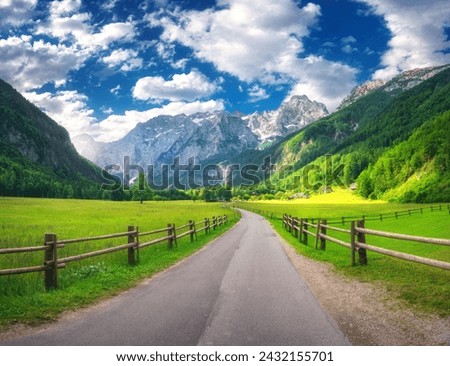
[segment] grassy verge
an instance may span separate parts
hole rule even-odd
[[[283,204],[270,202],[249,202],[242,205],[247,209],[264,212],[276,230],[301,254],[317,260],[332,263],[337,270],[346,275],[364,281],[369,281],[381,284],[388,290],[390,295],[404,301],[408,306],[443,316],[450,316],[450,272],[389,257],[368,251],[368,265],[351,267],[350,262],[350,250],[328,241],[326,251],[314,250],[315,239],[309,236],[309,246],[301,243],[289,233],[285,231],[278,214],[287,213],[300,217],[315,217],[338,218],[344,216],[353,216],[386,213],[424,207],[423,214],[418,213],[413,215],[379,221],[367,221],[365,227],[386,231],[422,236],[433,237],[450,238],[449,213],[446,208],[442,211],[431,212],[428,205],[401,205],[382,202],[375,202],[363,201],[358,204],[333,202],[333,200],[320,202],[311,200],[309,204],[304,202]],[[401,241],[378,237],[369,236],[365,239],[370,244],[394,250],[434,259],[450,262],[450,247]],[[349,234],[328,231],[328,235],[349,242]],[[333,226],[349,229],[349,223],[343,224],[334,224]],[[274,218],[270,218],[274,212]]]
[[[231,220],[228,225],[221,227],[207,235],[203,232],[199,233],[196,241],[191,243],[188,236],[178,241],[178,247],[168,250],[165,242],[140,251],[140,263],[135,266],[128,266],[126,250],[68,264],[66,269],[59,271],[59,289],[46,293],[43,284],[43,273],[37,273],[0,277],[0,329],[16,322],[31,324],[38,324],[55,318],[63,311],[76,309],[91,304],[99,299],[113,295],[136,284],[141,280],[165,269],[196,251],[229,229],[239,218],[232,211],[218,203],[209,204],[198,202],[146,202],[142,204],[135,202],[108,202],[100,201],[37,199],[8,199],[0,199],[0,223],[2,230],[0,236],[0,247],[11,247],[41,245],[44,233],[50,231],[56,233],[60,239],[99,235],[125,231],[128,225],[139,226],[141,231],[164,227],[169,223],[184,224],[189,220],[199,221],[206,217],[228,214]],[[0,256],[0,268],[10,268],[31,265],[39,265],[43,260],[41,252],[33,253],[4,255]],[[61,252],[61,256],[71,255],[106,247],[104,243],[87,242],[83,244],[67,245]],[[108,240],[107,246],[121,244],[124,238]]]

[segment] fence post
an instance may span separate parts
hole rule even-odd
[[[308,245],[308,235],[306,231],[307,230],[309,229],[308,224],[307,226],[308,220],[309,219],[304,219],[304,223],[303,236],[304,234],[303,239],[303,243],[306,245]]]
[[[174,239],[175,247],[178,247],[177,240],[176,227],[174,222],[172,225]]]
[[[167,224],[168,230],[167,234],[168,236],[168,249],[172,249],[173,247],[173,229],[171,224]]]
[[[193,242],[194,238],[194,225],[193,220],[189,220],[189,224],[190,236],[190,242]]]
[[[358,248],[359,260],[359,264],[362,265],[367,265],[367,254],[366,249],[360,248]],[[362,243],[366,243],[365,234],[363,233],[358,232],[357,237],[358,242]],[[362,220],[357,222],[357,227],[360,228],[364,228],[364,221]]]
[[[193,230],[195,238],[196,241],[197,239],[197,233],[196,224],[194,220],[193,222]]]
[[[134,232],[134,226],[128,226],[128,230],[126,230],[130,233],[128,236],[128,244],[130,244],[130,248],[129,246],[128,249],[128,261],[129,265],[135,265],[136,261],[135,260],[135,247],[134,234],[131,232]],[[131,246],[131,243],[132,244],[134,245]]]
[[[295,227],[298,226],[298,217],[294,217],[293,220],[293,234],[295,238],[298,238],[298,229]]]
[[[44,257],[44,263],[47,268],[45,270],[45,287],[47,291],[58,288],[58,276],[57,269],[58,265],[57,260],[57,237],[55,234],[47,233],[45,235],[45,245],[46,247]]]
[[[210,222],[209,218],[205,218],[205,223],[206,227],[205,232],[208,233],[210,232]]]
[[[139,228],[137,225],[135,229],[136,233],[135,235],[136,241],[135,247],[136,255],[136,263],[140,263],[140,247],[139,232]]]
[[[326,239],[322,237],[320,237],[320,249],[322,250],[326,250]],[[324,235],[328,234],[327,233],[327,231],[326,227],[320,226],[320,233]],[[327,220],[322,220],[321,223],[321,225],[327,225]]]
[[[318,248],[318,244],[320,236],[319,237],[320,231],[320,221],[319,218],[316,225],[316,229],[315,246],[316,251]]]
[[[356,252],[355,241],[356,234],[355,229],[355,221],[351,221],[351,243],[351,265],[354,266],[356,265],[356,260],[355,256]]]
[[[217,228],[217,219],[214,215],[212,218],[213,230],[216,230]]]
[[[299,232],[299,241],[302,242],[303,242],[302,236],[303,234],[303,228],[304,222],[303,224],[304,220],[302,219],[300,219],[300,223],[299,227],[300,231]]]

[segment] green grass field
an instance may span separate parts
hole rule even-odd
[[[83,307],[103,297],[110,296],[134,285],[139,281],[164,269],[199,249],[207,243],[227,230],[239,218],[233,211],[219,203],[209,203],[185,201],[165,202],[126,202],[17,198],[0,198],[0,248],[7,248],[42,245],[45,232],[55,233],[60,240],[64,239],[103,235],[127,231],[128,225],[139,226],[140,232],[166,227],[169,222],[180,226],[191,220],[198,221],[227,213],[230,219],[230,223],[207,235],[203,232],[199,233],[197,241],[191,244],[188,236],[178,241],[178,247],[169,251],[165,242],[140,250],[140,263],[135,266],[128,266],[126,250],[67,264],[66,268],[59,271],[59,289],[47,293],[44,288],[44,273],[36,273],[6,276],[0,276],[0,326],[6,326],[15,322],[37,324],[43,321],[53,319],[63,311]],[[42,252],[0,255],[0,269],[41,265],[43,261],[43,251]],[[58,250],[59,258],[125,243],[127,238],[119,238],[104,241],[67,244],[65,248]],[[148,240],[165,234],[157,234],[144,239]]]
[[[390,295],[405,301],[408,305],[428,312],[446,316],[450,316],[450,271],[430,267],[393,258],[368,251],[368,265],[351,267],[349,249],[327,241],[327,251],[314,250],[315,239],[310,236],[308,246],[302,244],[283,228],[280,217],[285,213],[301,218],[326,218],[335,222],[333,226],[350,229],[349,219],[342,225],[341,220],[342,216],[354,216],[386,214],[423,207],[423,212],[394,218],[366,222],[366,227],[379,230],[427,237],[450,238],[450,216],[446,205],[442,205],[442,211],[430,211],[430,205],[407,205],[390,203],[379,201],[366,201],[344,192],[313,197],[308,200],[300,200],[288,202],[278,201],[261,201],[236,203],[237,206],[261,213],[267,217],[278,232],[301,254],[317,260],[332,263],[337,271],[360,280],[376,282],[388,289]],[[372,236],[367,236],[366,240],[368,244],[425,257],[450,262],[450,247],[436,245],[416,243]],[[329,231],[327,234],[347,242],[351,241],[348,234]]]

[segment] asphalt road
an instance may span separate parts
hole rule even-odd
[[[313,345],[349,345],[348,341],[332,319],[324,312],[307,285],[294,268],[285,254],[274,231],[263,218],[255,214],[243,211],[243,219],[225,235],[181,263],[151,280],[104,303],[53,324],[30,335],[4,341],[3,345],[177,345]]]

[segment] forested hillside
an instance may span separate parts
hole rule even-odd
[[[67,131],[52,120],[36,107],[24,98],[7,83],[0,80],[0,128],[2,132],[0,136],[0,195],[42,197],[62,197],[95,198],[101,197],[100,185],[101,179],[101,170],[93,164],[79,155],[71,143]]]
[[[361,174],[358,181],[360,187],[359,191],[363,197],[396,200],[403,202],[439,202],[448,201],[450,194],[450,110],[426,122],[407,140],[389,149],[372,165]]]
[[[253,188],[258,194],[275,195],[286,198],[297,192],[308,193],[325,190],[334,185],[349,185],[358,181],[358,192],[366,197],[415,202],[449,201],[450,197],[443,171],[443,161],[448,160],[448,134],[444,133],[445,120],[449,117],[444,113],[450,110],[450,70],[446,69],[430,79],[407,91],[392,93],[381,90],[376,90],[359,99],[349,106],[312,124],[269,149],[256,154],[243,155],[243,160],[260,164],[265,156],[271,155],[272,161],[278,168],[271,180],[272,186],[265,183]],[[409,138],[424,135],[425,128],[431,137],[427,138],[428,146],[434,145],[438,152],[434,155],[422,155],[420,159],[417,155],[411,163],[415,168],[408,173],[391,171],[395,178],[385,178],[382,161],[387,161],[385,156],[392,150],[391,164],[403,164],[400,156],[407,157],[418,143],[424,140],[418,137],[412,142]],[[405,183],[417,170],[419,160],[424,162],[421,166],[421,184]],[[434,188],[424,186],[439,179],[444,180],[439,184],[434,184]],[[381,185],[386,179],[390,182],[387,186]]]

